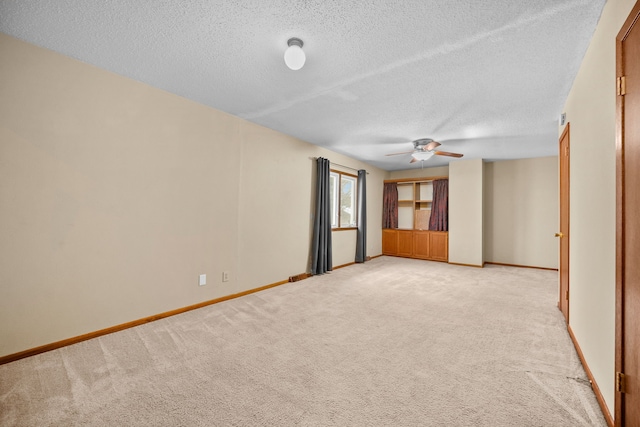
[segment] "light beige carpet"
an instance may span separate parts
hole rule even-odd
[[[482,269],[384,256],[366,263],[232,300],[1,366],[0,371],[0,426],[506,426],[569,426],[606,425],[557,307],[557,272],[495,266]]]

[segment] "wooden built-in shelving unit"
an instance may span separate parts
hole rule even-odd
[[[448,231],[429,231],[429,220],[432,208],[433,188],[433,181],[439,179],[449,179],[445,176],[413,179],[386,180],[385,183],[394,182],[398,185],[398,229],[382,229],[382,248],[383,254],[397,256],[443,261],[448,261]]]

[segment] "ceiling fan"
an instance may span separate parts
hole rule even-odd
[[[463,154],[441,151],[435,151],[436,148],[442,144],[429,138],[422,138],[422,139],[413,140],[414,150],[405,152],[387,154],[387,156],[391,156],[405,154],[411,154],[412,156],[410,163],[427,160],[434,155],[446,156],[459,158],[464,156]]]

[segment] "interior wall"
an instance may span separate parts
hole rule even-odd
[[[558,268],[558,242],[554,236],[559,223],[558,156],[490,162],[484,163],[484,261],[525,266],[549,268]]]
[[[236,270],[239,145],[225,143],[238,139],[238,119],[0,34],[0,140],[0,264],[0,356],[221,296],[224,289],[211,283],[226,270]],[[208,273],[210,286],[198,287],[199,273]]]
[[[326,157],[332,164],[331,168],[353,174],[359,169],[367,169],[367,256],[376,256],[382,253],[381,233],[383,180],[387,177],[387,172],[364,163],[251,123],[246,122],[241,130],[242,148],[239,230],[239,272],[242,286],[250,289],[285,279],[292,275],[303,273],[309,270],[311,240],[313,223],[315,184],[316,178],[315,157]],[[332,232],[333,266],[354,263],[356,246],[356,230],[341,230]],[[260,156],[253,155],[256,142],[262,147]]]
[[[611,413],[614,408],[615,334],[615,226],[616,222],[615,141],[616,136],[615,51],[615,38],[634,5],[636,0],[610,0],[606,3],[598,25],[567,99],[564,110],[570,123],[570,273],[569,279],[570,293],[570,325]],[[560,127],[558,136],[564,129]]]
[[[470,160],[460,160],[450,163],[449,168],[449,262],[454,263],[475,266],[483,266],[483,173],[484,169],[482,159],[472,159]]]
[[[310,237],[313,178],[312,156],[322,156],[354,168],[366,167],[370,172],[368,183],[369,214],[368,255],[381,254],[381,214],[382,182],[387,173],[196,103],[0,34],[0,236],[0,357],[9,354],[279,281],[307,270]],[[333,264],[352,262],[354,257],[339,247]],[[198,274],[207,274],[207,286],[198,286]],[[261,156],[252,155],[256,140],[261,142]],[[230,272],[230,281],[222,283],[222,271]]]
[[[449,166],[440,166],[436,167],[416,168],[410,169],[397,171],[393,171],[389,172],[389,179],[420,178],[424,178],[442,176],[449,176]]]

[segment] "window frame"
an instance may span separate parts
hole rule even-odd
[[[333,169],[330,169],[330,182],[332,177],[337,177],[337,185],[333,185],[331,186],[334,193],[331,198],[331,211],[332,231],[357,230],[358,224],[357,219],[358,221],[358,196],[357,192],[358,180],[358,176],[353,174],[348,173]],[[341,226],[341,209],[340,209],[342,193],[342,176],[347,176],[353,180],[353,191],[352,195],[353,199],[353,223],[348,226]],[[338,202],[336,207],[336,201]]]

